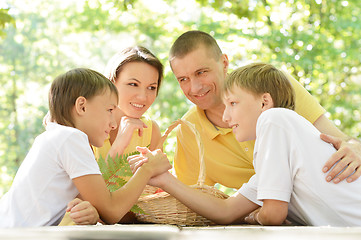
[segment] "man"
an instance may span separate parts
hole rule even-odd
[[[200,133],[204,147],[204,158],[206,166],[206,185],[212,185],[219,183],[230,188],[239,188],[255,173],[252,166],[254,141],[237,142],[228,124],[222,121],[222,117],[225,107],[222,101],[220,88],[227,74],[229,62],[227,55],[222,53],[215,39],[205,32],[197,31],[190,31],[181,35],[174,43],[170,51],[170,64],[173,72],[178,81],[181,88],[187,98],[195,104],[182,118],[193,123]],[[324,169],[319,169],[325,172],[329,171],[326,177],[326,181],[337,183],[347,178],[348,183],[356,180],[361,174],[361,143],[355,139],[351,139],[343,133],[324,115],[325,111],[311,95],[293,78],[288,74],[296,93],[296,112],[303,116],[309,121],[313,123],[319,131],[328,135],[320,135],[323,140],[333,144],[338,151],[325,164]],[[177,146],[174,160],[174,164],[177,176],[181,181],[189,185],[197,183],[199,171],[198,150],[193,133],[187,127],[181,126],[177,132]]]

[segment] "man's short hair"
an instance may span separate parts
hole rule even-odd
[[[183,58],[187,54],[193,51],[197,48],[202,45],[208,49],[211,57],[218,59],[222,56],[222,52],[216,41],[212,36],[207,33],[196,30],[188,31],[179,36],[173,44],[170,51],[169,58],[171,62],[175,57]]]

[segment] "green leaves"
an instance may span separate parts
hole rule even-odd
[[[15,25],[15,23],[14,18],[10,15],[8,13],[9,9],[0,9],[0,37],[4,37],[5,36],[5,32],[3,30],[6,26],[7,24],[11,23]]]
[[[103,177],[106,183],[106,185],[110,192],[113,192],[119,189],[125,185],[130,177],[134,176],[133,175],[128,163],[127,158],[133,155],[140,154],[136,151],[129,154],[126,154],[119,156],[118,155],[114,158],[109,157],[105,160],[101,155],[98,160],[98,164],[101,171]],[[144,212],[139,206],[135,205],[130,210],[135,213],[140,213],[144,214]]]

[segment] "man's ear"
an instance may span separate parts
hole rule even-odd
[[[264,93],[262,96],[262,112],[269,109],[274,107],[273,99],[272,98],[270,94],[268,93]]]
[[[80,96],[76,99],[74,107],[75,111],[78,115],[83,115],[86,111],[86,107],[87,99],[85,97],[81,96]]]
[[[222,59],[223,67],[224,74],[227,74],[229,65],[229,60],[227,55],[226,54],[222,54],[221,59]]]

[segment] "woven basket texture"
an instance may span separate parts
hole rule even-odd
[[[212,221],[194,212],[168,193],[162,192],[154,193],[157,189],[148,185],[147,185],[142,195],[138,200],[137,205],[142,208],[145,214],[136,213],[137,221],[143,222],[161,224],[169,224],[185,226],[201,226],[216,225]],[[200,171],[197,184],[190,186],[191,187],[199,190],[207,194],[212,195],[218,198],[225,199],[229,196],[217,189],[211,186],[204,185],[205,173],[205,164],[203,158],[203,147],[199,133],[195,128],[194,125],[184,120],[179,119],[170,126],[162,137],[160,145],[162,145],[169,134],[178,124],[183,124],[189,127],[195,135],[199,150]]]

